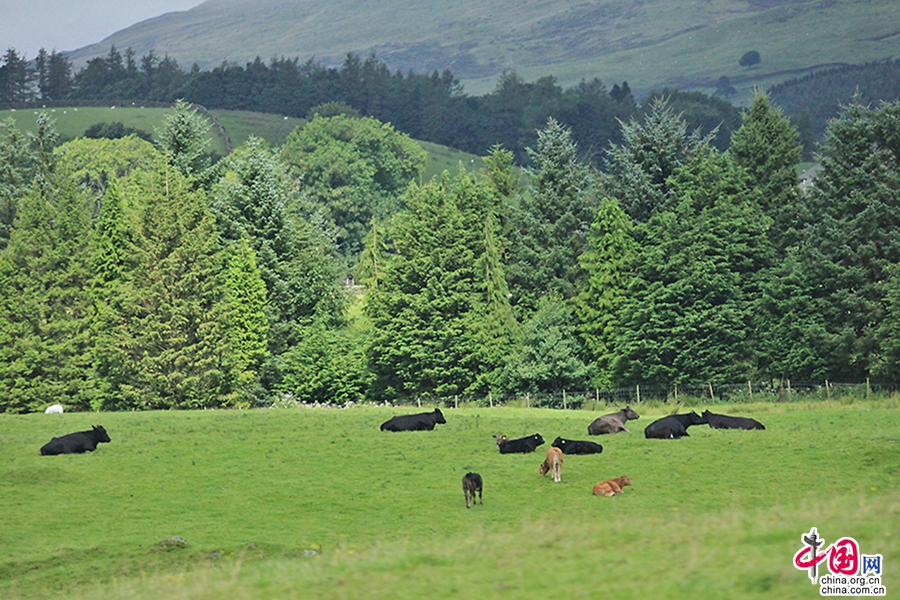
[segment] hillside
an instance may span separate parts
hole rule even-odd
[[[637,93],[664,86],[715,91],[715,81],[726,75],[742,96],[753,87],[765,87],[825,66],[879,60],[900,54],[900,6],[893,0],[718,0],[703,2],[660,0],[529,1],[497,0],[491,3],[394,0],[363,4],[355,0],[261,0],[251,5],[240,0],[208,0],[193,9],[143,21],[69,55],[77,67],[110,49],[132,47],[139,57],[149,51],[173,57],[186,68],[196,62],[204,70],[228,61],[243,64],[259,56],[265,60],[278,56],[312,58],[326,65],[339,65],[349,51],[365,55],[374,52],[393,69],[418,72],[449,68],[464,82],[469,93],[489,90],[495,77],[505,70],[515,70],[529,80],[552,74],[564,85],[599,76],[605,81],[628,81]],[[738,65],[740,57],[751,49],[760,52],[762,63],[750,69]]]

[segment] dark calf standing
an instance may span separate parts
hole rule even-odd
[[[476,491],[480,500],[483,505],[482,495],[483,487],[483,482],[481,477],[478,473],[468,472],[462,479],[462,487],[464,492],[467,508],[471,508],[471,504],[475,503]]]
[[[659,439],[675,439],[688,436],[687,428],[692,425],[705,424],[708,422],[694,411],[690,413],[666,416],[652,423],[645,428],[645,437]]]
[[[561,449],[564,454],[569,455],[600,454],[603,450],[602,445],[594,442],[588,441],[570,440],[557,437],[551,445]]]
[[[90,430],[72,433],[59,437],[54,437],[40,449],[41,455],[53,455],[77,453],[82,453],[95,450],[98,443],[107,443],[111,441],[105,429],[101,426],[95,426]]]
[[[529,453],[534,451],[537,446],[544,444],[544,440],[539,433],[527,437],[511,439],[506,439],[498,443],[500,454],[518,453]]]
[[[629,431],[625,426],[626,420],[635,420],[639,418],[638,414],[627,405],[625,408],[616,412],[601,416],[593,421],[588,428],[588,435],[612,434],[624,431],[625,432]]]
[[[720,429],[743,429],[747,430],[758,429],[764,430],[765,426],[755,419],[744,417],[738,417],[712,413],[706,409],[703,413],[703,418],[707,420],[711,428]]]
[[[446,422],[440,410],[436,409],[431,412],[395,416],[380,425],[381,431],[404,431],[433,430],[436,424],[445,424]]]

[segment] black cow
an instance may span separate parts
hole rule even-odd
[[[445,424],[446,422],[439,408],[431,412],[421,413],[406,415],[398,415],[381,424],[380,429],[383,431],[410,431],[433,430],[436,424]]]
[[[711,428],[722,429],[741,429],[748,430],[759,429],[764,430],[765,426],[755,419],[744,417],[738,417],[712,413],[706,409],[703,413],[703,418],[707,420]]]
[[[500,454],[518,453],[529,453],[535,451],[536,447],[545,443],[540,434],[538,433],[527,437],[511,439],[506,439],[498,443]]]
[[[603,449],[600,444],[590,441],[586,441],[570,440],[557,437],[551,445],[561,449],[565,455],[571,455],[597,454],[602,453]]]
[[[470,508],[475,502],[476,491],[479,499],[483,505],[483,499],[481,498],[483,489],[483,482],[479,473],[469,472],[462,478],[462,485],[465,497],[467,508]]]
[[[706,419],[692,410],[690,413],[682,414],[670,415],[657,420],[652,423],[645,428],[645,437],[659,439],[676,439],[690,435],[687,432],[687,428],[692,425],[707,424]]]
[[[625,432],[629,431],[625,426],[626,421],[639,419],[639,415],[627,405],[625,408],[616,412],[601,416],[593,421],[588,428],[588,435],[612,434],[624,431]]]
[[[63,454],[82,453],[95,450],[98,443],[107,443],[111,441],[105,429],[101,426],[94,426],[91,430],[67,434],[60,437],[54,437],[40,449],[41,455],[56,455]]]

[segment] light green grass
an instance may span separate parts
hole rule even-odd
[[[642,428],[673,407],[641,407],[631,433],[594,438],[606,447],[602,455],[565,457],[561,484],[537,475],[546,445],[529,455],[499,455],[492,437],[499,432],[511,437],[540,432],[549,444],[557,435],[583,440],[596,412],[506,408],[444,409],[448,423],[431,432],[388,433],[377,428],[390,415],[418,409],[359,407],[348,410],[265,410],[0,416],[0,439],[7,455],[0,468],[0,598],[35,598],[61,593],[69,597],[266,598],[311,597],[447,598],[480,593],[485,597],[598,597],[598,590],[617,597],[804,598],[817,596],[807,577],[790,564],[801,535],[815,525],[829,543],[842,536],[855,536],[865,554],[883,553],[888,591],[899,585],[900,409],[896,400],[836,402],[715,406],[713,411],[756,416],[769,428],[765,431],[719,431],[696,425],[685,440],[645,440]],[[37,449],[52,436],[86,428],[102,423],[114,441],[85,456],[41,457]],[[466,511],[459,480],[469,469],[483,474],[485,503]],[[634,483],[621,497],[601,498],[590,495],[594,482],[627,473]],[[159,544],[174,535],[187,539],[187,548],[164,550]]]
[[[234,148],[242,144],[252,135],[264,139],[272,146],[279,146],[283,144],[289,134],[298,126],[302,125],[305,120],[287,116],[246,111],[214,110],[211,112],[224,127]]]
[[[37,117],[40,112],[46,112],[54,122],[55,128],[63,140],[69,140],[84,136],[85,130],[98,123],[122,122],[124,126],[134,128],[148,133],[155,137],[154,130],[164,128],[165,117],[172,109],[164,108],[146,108],[138,106],[119,106],[112,103],[105,107],[67,107],[8,110],[0,110],[0,121],[4,121],[8,117],[13,117],[17,128],[27,132],[35,132],[37,128]],[[209,150],[219,156],[225,156],[225,142],[216,132],[215,128],[210,128],[209,135],[210,141]]]

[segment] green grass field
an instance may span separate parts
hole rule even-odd
[[[899,586],[900,401],[888,400],[716,406],[713,411],[754,416],[768,425],[766,431],[719,431],[696,425],[683,440],[645,440],[642,428],[672,407],[641,405],[631,433],[595,438],[605,446],[602,455],[566,457],[560,484],[537,474],[547,445],[528,455],[499,455],[492,436],[501,432],[511,437],[540,432],[549,443],[557,436],[586,440],[586,426],[601,413],[503,407],[444,409],[448,423],[431,432],[387,433],[377,429],[389,416],[415,408],[359,407],[346,410],[315,409],[0,415],[0,438],[7,455],[0,468],[0,598],[293,598],[446,598],[475,595],[486,598],[649,598],[814,598],[819,591],[791,562],[802,535],[815,525],[828,544],[843,536],[855,537],[863,553],[884,555],[883,582],[891,594]],[[42,457],[37,450],[53,436],[90,427],[104,424],[113,441],[86,455]],[[459,480],[469,469],[481,473],[485,483],[484,504],[466,510]],[[635,483],[614,499],[591,496],[593,483],[625,473]]]

